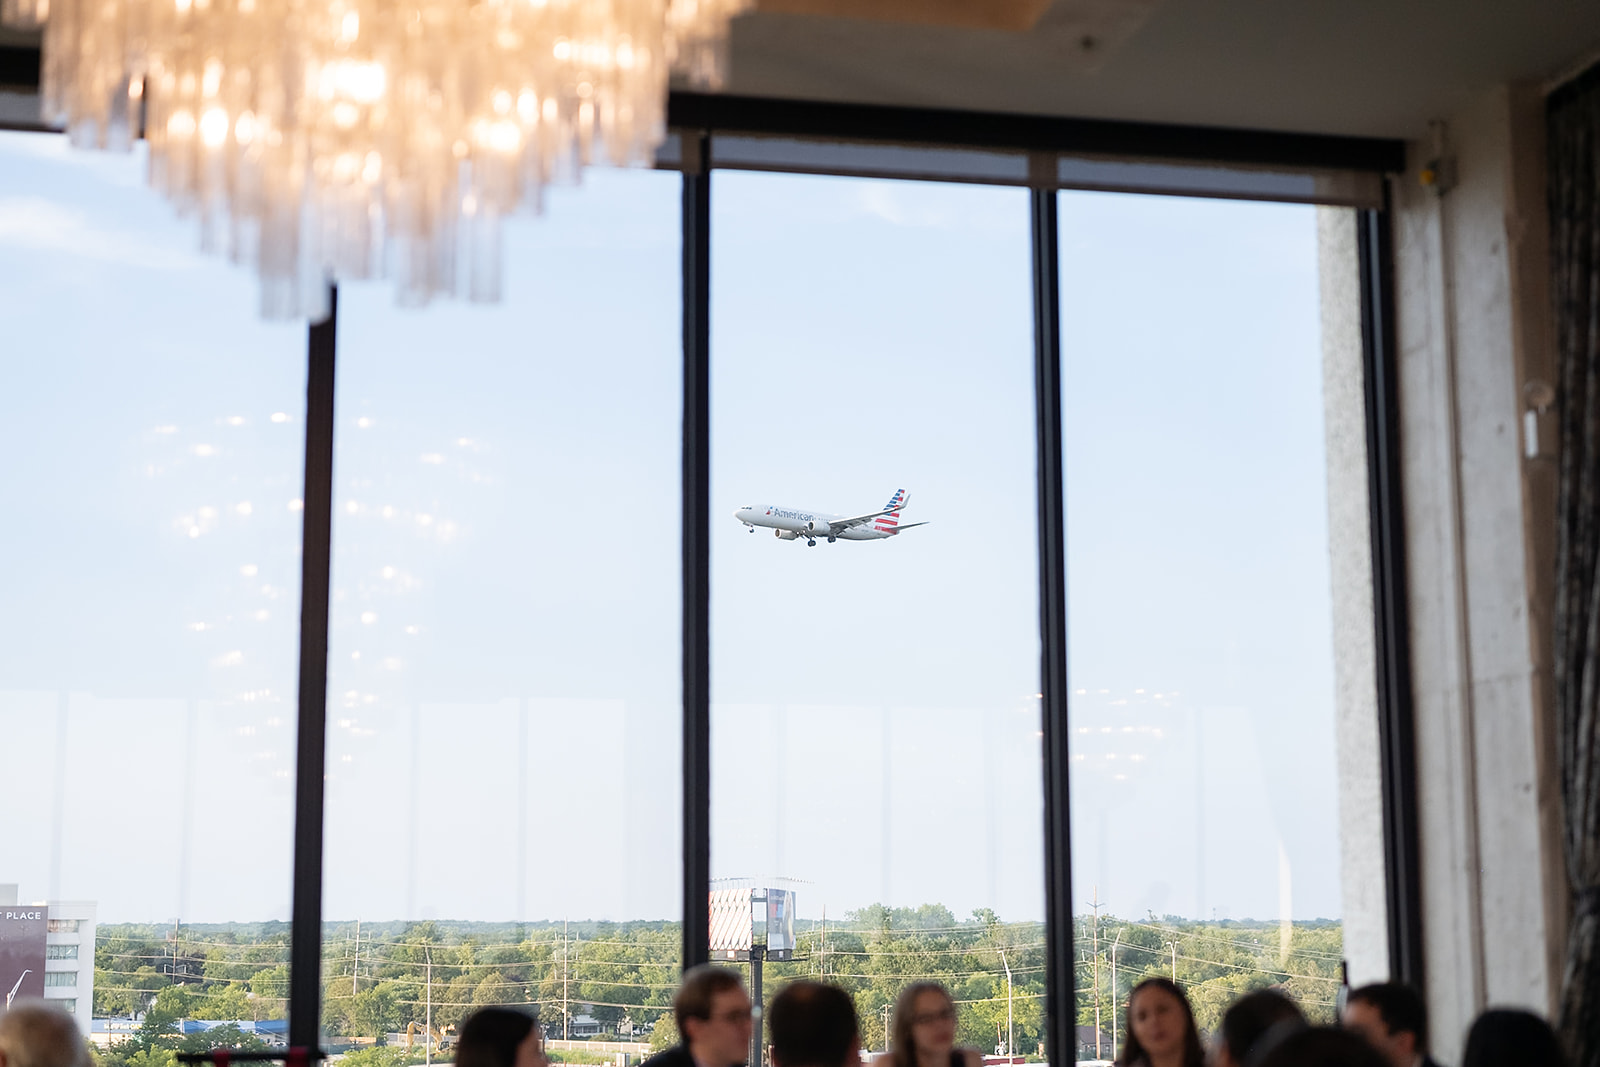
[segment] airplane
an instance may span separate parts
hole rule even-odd
[[[891,537],[912,527],[928,524],[923,522],[902,525],[899,520],[908,500],[907,491],[899,488],[882,509],[853,516],[843,516],[773,505],[741,507],[732,514],[754,534],[757,526],[773,529],[775,536],[783,540],[805,539],[809,547],[815,547],[818,537],[824,537],[830,544],[837,540],[876,540]]]

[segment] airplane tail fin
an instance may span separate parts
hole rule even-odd
[[[900,513],[904,510],[909,498],[906,490],[902,488],[896,491],[885,506],[885,514],[878,516],[874,523],[874,528],[878,533],[891,534],[896,533],[899,525]]]

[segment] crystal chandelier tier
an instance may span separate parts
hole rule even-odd
[[[545,184],[575,177],[592,160],[618,165],[648,164],[663,138],[668,72],[681,71],[698,87],[717,86],[728,22],[749,0],[0,0],[0,14],[12,25],[44,24],[43,118],[66,129],[75,146],[128,148],[142,130],[149,147],[149,182],[200,222],[202,246],[254,267],[260,278],[263,314],[274,318],[324,315],[328,280],[385,277],[393,280],[400,302],[416,305],[445,294],[492,302],[500,297],[500,222],[520,207],[538,209]]]

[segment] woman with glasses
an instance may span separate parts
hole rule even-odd
[[[976,1049],[955,1047],[957,1020],[954,1001],[944,986],[936,982],[925,981],[906,985],[897,999],[893,1014],[888,1067],[982,1067],[982,1055]]]

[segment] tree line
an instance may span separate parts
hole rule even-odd
[[[388,1034],[422,1031],[430,1014],[435,1031],[446,1031],[479,1006],[504,1005],[535,1007],[550,1037],[561,1037],[578,1014],[592,1016],[610,1036],[664,1047],[676,1040],[670,1009],[680,967],[681,925],[663,921],[491,923],[441,920],[421,922],[327,923],[324,929],[322,1028],[330,1045],[382,1046]],[[794,959],[764,965],[766,998],[793,977],[821,978],[846,988],[856,1000],[866,1048],[883,1049],[888,1011],[906,982],[938,980],[950,989],[959,1006],[959,1042],[994,1052],[1015,1035],[1014,1053],[1042,1057],[1046,945],[1042,922],[1006,922],[987,909],[962,919],[940,904],[912,908],[871,906],[827,922],[797,921]],[[288,923],[101,926],[95,949],[95,1016],[144,1014],[132,1040],[101,1056],[103,1067],[172,1067],[172,1053],[227,1045],[255,1048],[257,1040],[231,1027],[179,1037],[178,1020],[281,1020],[287,1010],[289,939]],[[1342,930],[1337,922],[1191,921],[1171,916],[1136,919],[1084,915],[1075,920],[1077,1023],[1112,1033],[1132,985],[1150,974],[1175,975],[1189,992],[1201,1029],[1213,1029],[1231,999],[1253,989],[1275,986],[1297,1000],[1312,1019],[1330,1019],[1339,982]],[[350,1067],[396,1067],[409,1059],[397,1049],[357,1054]]]

